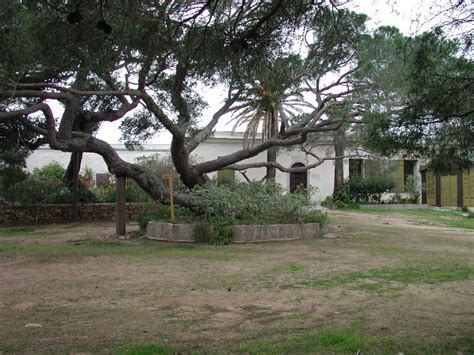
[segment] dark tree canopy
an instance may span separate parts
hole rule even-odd
[[[472,61],[459,56],[459,42],[444,39],[442,33],[426,33],[414,38],[406,38],[393,28],[380,28],[374,36],[375,40],[383,44],[377,46],[384,49],[385,55],[378,57],[370,52],[367,62],[369,77],[380,86],[374,96],[369,97],[369,106],[364,115],[366,145],[379,151],[383,154],[401,153],[407,155],[418,155],[432,159],[433,166],[441,170],[449,169],[450,162],[459,165],[468,164],[474,148],[474,66]],[[370,44],[364,47],[370,51]]]
[[[153,197],[159,199],[166,195],[166,188],[158,177],[144,167],[123,161],[109,144],[95,137],[95,132],[102,122],[120,121],[124,138],[129,146],[140,145],[160,130],[167,130],[172,136],[170,152],[173,162],[185,185],[189,187],[207,182],[207,173],[222,169],[242,169],[262,167],[298,172],[319,165],[322,161],[303,168],[284,167],[274,161],[246,164],[241,161],[268,150],[303,144],[311,134],[336,131],[344,124],[364,124],[368,133],[381,136],[378,147],[389,151],[399,142],[401,127],[408,127],[413,150],[422,143],[428,143],[425,130],[419,138],[416,130],[430,118],[440,120],[438,127],[444,128],[473,119],[467,108],[472,98],[469,74],[464,85],[458,79],[472,63],[455,55],[455,44],[433,37],[439,47],[423,46],[420,38],[405,38],[394,30],[384,29],[372,35],[365,30],[366,16],[340,8],[337,1],[296,1],[282,0],[260,1],[176,1],[132,0],[119,2],[87,1],[72,2],[59,0],[31,1],[1,1],[0,20],[0,96],[3,107],[0,113],[0,124],[21,126],[55,149],[71,152],[94,152],[103,157],[111,173],[132,178]],[[265,97],[275,99],[268,107],[277,107],[289,92],[306,92],[312,101],[312,107],[285,119],[285,129],[274,129],[261,140],[236,152],[208,161],[196,163],[190,160],[191,153],[211,135],[219,121],[248,102],[257,82],[264,86]],[[226,92],[220,100],[222,104],[211,117],[202,117],[203,109],[208,103],[199,88],[211,88],[217,85],[224,87]],[[436,78],[447,73],[452,76],[452,90],[442,93],[437,100],[433,95],[443,85]],[[186,195],[177,194],[178,203],[190,203]],[[432,137],[444,132],[440,129]]]

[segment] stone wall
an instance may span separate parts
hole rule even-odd
[[[267,225],[236,225],[230,226],[233,232],[233,242],[237,243],[262,242],[267,241],[283,241],[315,238],[320,236],[320,226],[316,223],[308,223],[306,224],[289,224]],[[194,236],[196,231],[197,225],[193,224],[176,224],[157,222],[149,222],[147,226],[146,238],[160,241],[183,242],[195,242]]]
[[[316,223],[306,223],[304,224],[287,224],[265,225],[236,225],[232,226],[233,234],[233,242],[237,243],[248,242],[279,241],[306,239],[315,238],[320,236],[320,226]]]
[[[14,207],[0,201],[0,226],[14,226],[68,222],[74,221],[73,210],[73,204],[67,204],[35,205],[27,207]],[[115,204],[111,203],[104,203],[102,204],[79,204],[79,221],[115,221]],[[146,209],[146,205],[139,203],[127,203],[127,207],[126,212],[128,221],[136,215]]]
[[[376,209],[387,210],[408,209],[428,209],[431,207],[426,204],[391,204],[385,203],[387,204],[363,204],[359,206],[362,208]]]

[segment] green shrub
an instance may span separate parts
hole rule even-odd
[[[65,168],[58,162],[56,161],[52,161],[52,162],[40,168],[35,168],[33,171],[33,176],[43,178],[48,180],[61,181],[63,180],[65,172]]]
[[[15,184],[6,191],[4,191],[3,197],[9,202],[15,205],[26,206],[37,204],[54,204],[71,203],[73,199],[71,191],[68,188],[62,181],[48,179],[32,176],[21,182]]]
[[[24,181],[28,176],[21,167],[15,166],[8,166],[0,168],[0,194],[3,195],[4,191],[9,190],[11,186],[15,185],[17,183]]]
[[[145,233],[147,225],[149,221],[160,221],[170,223],[171,221],[171,215],[170,206],[158,203],[154,203],[149,206],[147,210],[143,212],[138,214],[135,218],[139,225],[141,231]],[[174,210],[176,219],[175,222],[180,223],[187,223],[195,221],[195,216],[189,209],[179,206],[175,206]]]
[[[229,226],[233,224],[233,222],[228,220],[222,219],[218,219],[211,222],[212,226],[212,232],[211,236],[210,243],[214,245],[226,245],[230,243],[232,239],[233,235],[232,228]]]
[[[235,221],[242,223],[263,224],[270,223],[297,223],[304,212],[305,207],[309,204],[308,194],[304,191],[293,193],[283,194],[281,187],[273,182],[252,182],[248,183],[237,183],[221,185],[214,183],[210,183],[204,186],[198,187],[193,190],[196,203],[194,208],[198,214],[204,216],[206,220],[212,221],[214,219],[225,219]]]
[[[343,185],[339,191],[331,196],[328,196],[322,203],[323,206],[330,208],[334,207],[339,208],[359,208],[359,203],[380,203],[383,195],[391,190],[395,187],[395,183],[392,178],[384,175],[377,176],[372,176],[365,178],[357,176],[351,177],[345,181]]]
[[[152,199],[135,181],[131,179],[126,179],[126,202],[150,202]],[[93,190],[99,202],[106,203],[116,203],[116,185],[115,181],[110,181],[107,183],[105,183],[98,186]]]
[[[170,207],[166,205],[160,204],[156,204],[149,207],[149,210],[139,213],[135,218],[139,225],[141,231],[144,232],[146,231],[146,228],[149,221],[166,221],[166,222],[170,221]]]
[[[147,226],[148,222],[157,220],[157,218],[154,212],[152,211],[144,211],[135,216],[135,220],[138,222],[140,230],[143,233],[147,232],[146,231]]]
[[[381,199],[383,195],[391,190],[395,187],[395,182],[387,176],[381,175],[379,176],[372,176],[365,178],[360,177],[356,176],[351,178],[346,182],[348,191],[352,201],[360,203],[380,203]]]
[[[328,218],[327,213],[322,213],[321,211],[317,210],[313,210],[303,214],[301,217],[301,222],[304,223],[317,223],[322,227],[326,226],[328,222]]]

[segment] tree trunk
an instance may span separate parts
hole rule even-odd
[[[345,137],[344,132],[341,128],[335,132],[333,137],[333,141],[335,156],[337,159],[333,162],[335,163],[334,168],[334,188],[333,193],[335,194],[340,191],[344,182],[344,169],[343,159],[345,146],[344,141],[345,143]]]
[[[269,138],[272,138],[277,135],[278,131],[278,123],[276,119],[275,115],[273,112],[271,121]],[[272,147],[267,150],[267,162],[276,162],[277,160],[277,154],[278,150],[277,147]],[[274,167],[267,167],[266,172],[266,179],[268,180],[275,181],[276,179],[276,168]]]
[[[74,176],[74,154],[76,154],[76,159],[78,159],[77,163],[80,168],[82,159],[84,153],[80,152],[76,152],[78,153],[71,153],[70,159],[66,170],[64,174],[64,180],[67,185],[67,186],[71,187],[73,186]]]
[[[50,143],[51,149],[66,151],[78,151],[95,153],[102,156],[111,174],[117,175],[133,179],[145,191],[153,198],[158,201],[166,199],[169,193],[167,187],[160,178],[150,171],[136,164],[129,163],[123,160],[113,148],[108,143],[91,136],[92,137],[69,140],[65,142],[60,142]],[[193,198],[188,194],[174,192],[174,198],[176,203],[185,206],[189,207],[193,206]]]
[[[189,163],[189,155],[186,149],[183,138],[178,137],[173,137],[170,150],[172,159],[175,166],[176,170],[180,175],[180,178],[187,188],[192,188],[197,185],[204,185],[210,179],[204,174],[200,174],[194,166]]]
[[[276,162],[277,160],[277,149],[276,147],[272,147],[267,150],[267,162]],[[267,167],[266,170],[266,179],[269,180],[275,181],[276,177],[276,168],[274,167]]]

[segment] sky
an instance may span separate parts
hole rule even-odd
[[[441,18],[432,18],[434,13],[439,13],[443,7],[452,0],[353,0],[346,6],[354,11],[367,14],[369,18],[368,23],[368,29],[374,29],[383,25],[388,25],[397,27],[406,35],[413,35],[431,28],[435,24],[441,22]],[[104,122],[98,132],[97,137],[111,143],[120,143],[120,137],[119,122]],[[217,100],[209,100],[213,103],[204,111],[202,116],[204,120],[215,112],[222,103]],[[171,139],[171,135],[165,132],[158,135],[148,142],[158,144],[170,143]],[[216,129],[229,131],[233,129],[233,124],[228,124],[229,118],[225,119],[217,125]],[[203,96],[207,98],[220,97],[224,98],[217,88],[211,91],[202,92]],[[472,4],[474,0],[466,0]]]

